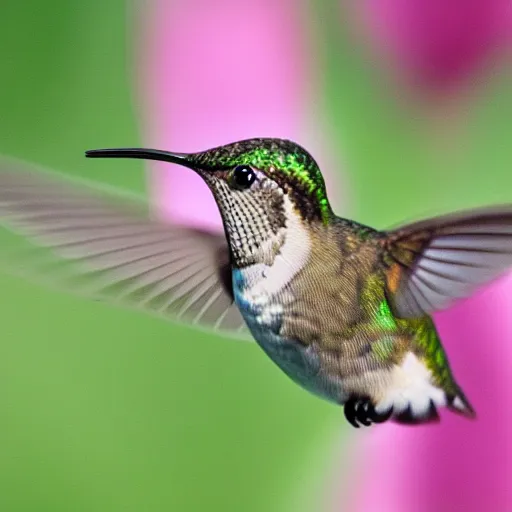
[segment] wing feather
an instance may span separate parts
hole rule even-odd
[[[411,224],[387,233],[384,242],[384,259],[389,265],[398,264],[400,269],[398,284],[390,293],[395,314],[402,317],[417,317],[451,306],[455,300],[469,296],[482,286],[494,280],[512,268],[512,204],[499,207],[483,208],[430,219]]]
[[[229,253],[225,236],[187,227],[174,225],[151,219],[143,205],[113,192],[106,192],[99,187],[75,183],[63,176],[47,172],[26,163],[0,158],[0,224],[28,240],[37,247],[19,254],[0,248],[1,257],[11,271],[17,268],[34,279],[42,277],[79,294],[163,315],[171,319],[189,322],[199,326],[228,331],[239,337],[247,337],[245,323],[233,300]]]

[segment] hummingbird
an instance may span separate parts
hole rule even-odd
[[[356,428],[389,421],[411,425],[440,421],[439,409],[446,408],[471,419],[476,413],[455,379],[431,314],[446,308],[512,268],[512,205],[481,208],[436,217],[382,231],[336,215],[330,206],[322,173],[310,153],[294,141],[272,138],[252,138],[194,153],[176,153],[155,149],[133,148],[96,149],[85,152],[88,158],[131,158],[162,161],[186,167],[200,176],[214,196],[225,231],[219,234],[153,219],[138,202],[86,186],[77,187],[15,162],[0,163],[0,222],[73,264],[82,272],[101,281],[101,291],[108,300],[240,337],[252,337],[279,368],[303,389],[342,407],[347,421]]]

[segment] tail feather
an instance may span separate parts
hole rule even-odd
[[[410,403],[404,410],[394,413],[391,420],[400,424],[414,425],[432,423],[436,423],[440,422],[439,409],[444,404],[436,404],[431,398],[428,408],[422,409],[415,408]],[[476,416],[476,413],[462,392],[458,392],[456,396],[445,395],[445,404],[446,408],[453,412],[473,420]]]
[[[476,413],[474,409],[469,402],[460,388],[455,396],[448,400],[447,408],[453,412],[464,416],[468,418],[472,419],[476,418]]]

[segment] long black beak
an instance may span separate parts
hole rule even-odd
[[[189,155],[181,153],[173,153],[161,150],[140,148],[110,148],[106,149],[99,149],[89,150],[84,153],[87,158],[127,158],[153,160],[168,162],[177,164],[188,167],[192,169],[197,169],[189,160]]]

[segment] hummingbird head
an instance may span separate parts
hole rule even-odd
[[[125,148],[92,150],[85,153],[89,157],[114,157],[148,159],[170,162],[190,168],[202,177],[212,192],[219,208],[230,247],[233,266],[242,267],[257,263],[271,264],[287,236],[293,236],[293,225],[309,227],[315,224],[326,224],[333,214],[327,198],[324,180],[317,164],[311,155],[296,143],[287,140],[268,138],[256,138],[236,142],[197,153],[184,154],[150,149]]]

